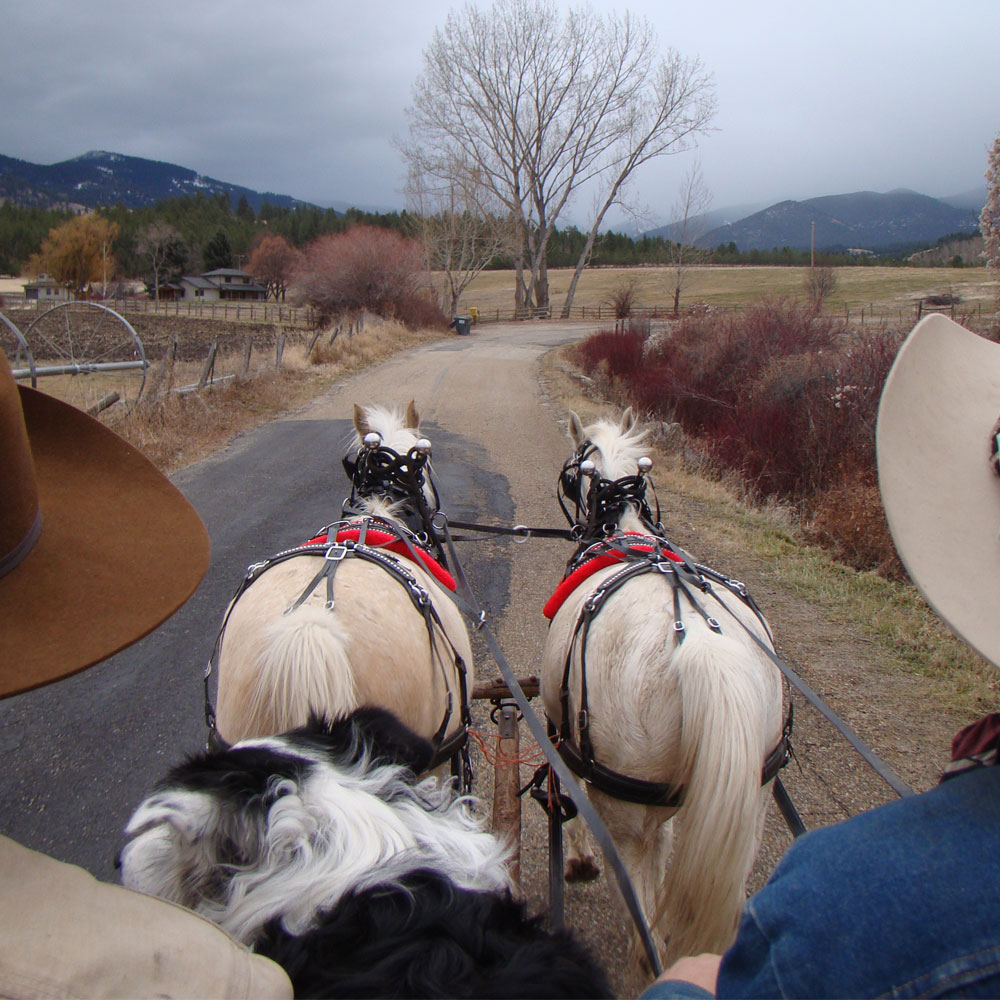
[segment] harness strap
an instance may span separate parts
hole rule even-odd
[[[559,691],[561,718],[558,730],[557,749],[570,768],[580,777],[611,796],[639,804],[675,807],[683,802],[684,787],[630,777],[600,764],[595,758],[589,731],[589,709],[586,660],[587,640],[591,624],[610,596],[636,576],[657,571],[668,578],[671,584],[675,633],[680,644],[686,636],[680,601],[682,592],[711,630],[721,634],[721,625],[692,594],[691,585],[714,596],[711,584],[686,555],[656,536],[640,536],[644,544],[637,546],[622,540],[637,537],[629,532],[603,540],[583,551],[590,554],[595,549],[612,549],[623,559],[631,559],[624,567],[604,580],[582,605],[567,649]],[[789,713],[779,742],[765,760],[762,770],[762,785],[767,784],[790,759],[792,712],[789,703]],[[575,648],[579,648],[580,695],[575,743],[569,715],[570,676]],[[741,599],[746,588],[739,589],[721,574],[711,570],[713,576]],[[756,605],[746,601],[766,628],[767,624]],[[557,734],[550,720],[551,735]]]
[[[532,735],[545,755],[552,770],[590,829],[615,877],[626,906],[632,918],[643,945],[647,960],[654,975],[658,976],[662,971],[658,953],[635,891],[613,839],[591,803],[553,746],[542,723],[532,709],[530,703],[505,657],[493,632],[486,623],[485,611],[479,604],[457,558],[446,518],[439,514],[443,534],[458,582],[457,598],[481,633]]]
[[[209,681],[232,610],[243,593],[268,569],[295,556],[310,555],[324,557],[324,564],[294,602],[286,609],[285,614],[298,609],[325,579],[326,585],[326,610],[334,609],[333,578],[341,562],[349,556],[362,558],[383,568],[404,587],[413,605],[423,618],[427,629],[432,658],[438,664],[446,689],[446,706],[441,723],[431,740],[434,752],[430,769],[451,758],[465,746],[471,715],[466,664],[448,634],[427,592],[396,558],[382,549],[365,544],[371,518],[364,518],[358,527],[358,539],[345,538],[332,544],[314,542],[276,554],[268,559],[251,565],[232,600],[225,615],[204,673],[205,709],[206,724],[209,730],[208,745],[212,750],[227,745],[218,732]],[[441,635],[449,648],[458,679],[461,727],[450,740],[444,741],[454,712],[452,683],[444,666],[444,658],[438,644]],[[463,772],[463,791],[471,790],[471,768],[466,760]],[[406,541],[404,532],[396,532],[400,539]],[[380,526],[388,522],[376,521]],[[423,564],[414,557],[415,564]]]

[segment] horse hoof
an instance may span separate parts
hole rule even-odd
[[[566,866],[565,875],[566,882],[581,882],[592,881],[598,878],[600,874],[600,868],[592,857],[585,858],[575,858],[568,861]]]

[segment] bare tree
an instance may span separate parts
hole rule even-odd
[[[835,290],[837,281],[834,269],[828,266],[811,267],[807,270],[804,282],[804,287],[807,295],[817,311],[821,310],[824,299]]]
[[[149,259],[153,274],[154,300],[159,302],[160,272],[171,256],[174,248],[181,240],[181,233],[172,226],[162,221],[153,221],[139,233],[136,245],[136,252]]]
[[[498,256],[512,254],[516,246],[515,233],[509,214],[489,188],[481,183],[476,170],[457,164],[449,179],[439,180],[419,172],[415,163],[411,163],[407,186],[407,199],[414,221],[414,232],[425,248],[429,269],[444,276],[442,307],[450,316],[456,315],[461,294],[482,270]]]
[[[298,252],[283,236],[265,233],[256,243],[252,250],[248,264],[249,273],[265,285],[266,296],[272,296],[275,301],[284,301],[287,289],[298,263]]]
[[[1000,135],[994,141],[988,155],[988,164],[985,176],[987,183],[987,199],[980,216],[980,229],[985,243],[984,252],[988,268],[995,270],[1000,269]]]
[[[456,163],[472,162],[482,180],[504,207],[517,229],[515,309],[548,311],[547,244],[561,212],[583,184],[596,194],[590,231],[567,296],[566,312],[606,212],[621,199],[626,183],[639,166],[656,156],[688,147],[696,134],[706,129],[714,111],[714,89],[697,60],[685,60],[672,50],[660,57],[652,27],[628,13],[599,16],[588,8],[571,8],[563,18],[550,0],[495,0],[491,9],[478,9],[470,3],[450,13],[424,53],[424,69],[414,85],[408,141],[400,145],[405,158],[423,174],[447,181]]]
[[[712,196],[704,182],[700,164],[696,162],[684,176],[678,199],[673,208],[674,221],[668,229],[668,257],[673,273],[673,311],[675,316],[679,314],[679,305],[681,293],[689,268],[704,261],[709,251],[697,246],[697,240],[706,233],[708,226],[706,214],[711,206]]]

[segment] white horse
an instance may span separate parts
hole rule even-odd
[[[569,433],[576,452],[564,471],[563,485],[578,484],[578,524],[586,524],[580,554],[594,541],[598,545],[581,558],[583,581],[567,594],[574,581],[564,582],[562,607],[546,606],[551,622],[543,657],[542,692],[550,723],[564,733],[579,753],[581,710],[598,772],[613,771],[612,781],[586,782],[587,793],[616,843],[658,944],[665,939],[664,965],[683,955],[724,951],[733,940],[748,878],[762,835],[769,789],[761,784],[764,763],[773,772],[784,758],[781,673],[753,637],[772,649],[767,623],[737,593],[716,584],[708,594],[699,589],[695,568],[686,556],[660,558],[658,568],[628,575],[617,589],[608,582],[626,568],[658,551],[657,530],[644,498],[647,462],[640,462],[644,437],[630,408],[619,422],[603,419],[587,427],[571,412]],[[579,819],[567,824],[567,878],[593,877],[598,870]],[[656,805],[621,799],[624,793],[682,789],[679,806],[663,794]],[[641,965],[643,953],[636,937],[632,947],[632,961]],[[585,656],[586,705],[583,701],[581,656]],[[588,615],[586,606],[597,594],[597,608]]]
[[[464,693],[472,691],[474,680],[472,651],[462,615],[446,591],[451,576],[407,532],[402,517],[416,505],[433,514],[437,499],[420,455],[430,447],[420,439],[418,414],[411,401],[405,413],[382,407],[355,407],[354,420],[359,462],[386,474],[359,486],[358,514],[331,527],[329,539],[289,558],[275,559],[238,594],[227,612],[218,647],[218,700],[216,722],[220,736],[229,743],[288,731],[306,724],[312,712],[332,718],[342,716],[365,704],[389,709],[413,731],[434,743],[436,750],[446,749],[464,735]],[[393,464],[407,473],[411,497],[393,476]],[[375,551],[376,559],[359,557],[358,544]],[[335,532],[345,546],[328,549]]]

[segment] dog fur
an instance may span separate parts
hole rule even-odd
[[[121,854],[124,885],[183,904],[215,921],[238,939],[279,962],[290,975],[298,996],[405,996],[564,997],[611,995],[604,974],[568,932],[548,933],[511,897],[506,847],[474,817],[468,799],[456,796],[449,784],[415,777],[430,761],[432,746],[382,709],[364,708],[331,723],[314,717],[307,726],[282,736],[248,740],[224,751],[197,755],[173,770],[136,811],[126,829],[127,843]]]

